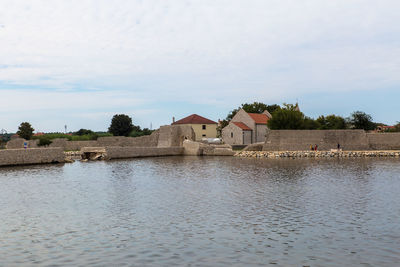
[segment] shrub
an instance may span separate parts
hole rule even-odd
[[[39,146],[49,146],[52,142],[48,137],[43,136],[39,137],[38,147]]]

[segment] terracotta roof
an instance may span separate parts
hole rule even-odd
[[[172,124],[172,125],[179,124],[217,124],[217,122],[215,122],[206,118],[203,117],[196,114],[193,114],[189,116],[177,121],[173,123]]]
[[[247,125],[242,122],[233,122],[234,124],[243,130],[251,131],[252,129],[247,126]]]
[[[248,113],[249,116],[254,120],[256,124],[267,124],[267,123],[269,119],[267,115],[265,114],[252,113]]]

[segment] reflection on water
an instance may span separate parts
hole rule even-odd
[[[282,266],[360,266],[396,266],[400,260],[400,160],[343,159],[321,160],[259,160],[224,157],[169,157],[105,162],[81,163],[0,169],[0,266],[26,266],[36,264],[40,266],[165,266],[180,265],[203,266],[253,266],[271,264]]]

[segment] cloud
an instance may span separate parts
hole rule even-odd
[[[166,102],[186,102],[194,105],[217,106],[225,110],[244,102],[254,100],[280,103],[287,99],[294,99],[307,94],[336,91],[343,94],[357,90],[372,91],[399,86],[400,56],[400,19],[397,12],[400,8],[400,2],[393,0],[309,0],[305,1],[289,0],[190,0],[184,1],[140,0],[90,0],[26,1],[2,0],[0,12],[0,89],[9,100],[1,109],[17,111],[66,109],[70,106],[76,107],[88,107],[87,112],[100,109],[109,101],[113,106],[125,108],[135,104],[137,112],[148,109],[144,103],[150,104],[161,110],[170,108]]]

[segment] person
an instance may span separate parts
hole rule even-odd
[[[317,151],[317,147],[318,149],[317,143],[314,148],[315,151]]]
[[[314,150],[313,145],[310,145],[310,150],[313,151]]]
[[[337,149],[340,150],[340,143],[337,144]]]

